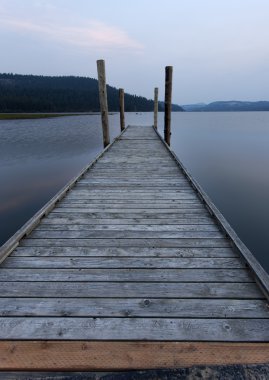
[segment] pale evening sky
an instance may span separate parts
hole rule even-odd
[[[152,98],[154,86],[159,87],[161,98],[163,97],[164,77],[164,66],[174,65],[173,102],[182,104],[220,100],[269,100],[269,0],[98,0],[0,0],[0,72],[49,75],[76,75],[96,77],[96,60],[103,57],[106,61],[107,82],[116,87],[123,87],[125,91]]]

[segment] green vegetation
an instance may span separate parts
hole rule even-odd
[[[46,113],[53,112],[57,113],[76,112],[99,112],[98,83],[96,79],[70,76],[68,77],[53,77],[26,75],[7,74],[0,74],[0,113]],[[128,112],[140,112],[153,111],[154,102],[143,97],[135,95],[125,94],[125,110]],[[119,111],[119,96],[118,89],[107,85],[108,102],[109,112],[115,112]],[[173,105],[173,111],[182,111],[181,106]],[[159,111],[164,111],[164,105],[162,101],[159,104]]]

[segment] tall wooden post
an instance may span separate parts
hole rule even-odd
[[[110,142],[109,130],[108,113],[107,93],[106,84],[105,65],[105,61],[103,60],[97,60],[98,81],[99,89],[99,95],[100,107],[102,123],[103,135],[103,142],[105,148]]]
[[[122,132],[125,128],[125,122],[124,105],[124,89],[119,89],[119,98],[120,114],[120,124],[121,130]]]
[[[157,129],[158,112],[158,88],[155,88],[154,91],[154,128]]]
[[[172,77],[173,67],[171,66],[166,66],[165,69],[165,107],[164,128],[164,138],[166,143],[170,146],[171,132],[171,114],[172,94]]]

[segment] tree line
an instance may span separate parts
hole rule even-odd
[[[57,76],[59,77],[10,74],[0,74],[0,112],[95,112],[99,112],[100,108],[99,106],[98,81],[92,78],[69,76]],[[153,101],[137,95],[125,94],[125,108],[126,112],[142,112],[153,111]],[[108,85],[107,90],[109,111],[114,112],[119,111],[118,89]],[[173,111],[182,111],[181,106],[173,105]],[[159,111],[163,111],[164,107],[163,102],[159,102]]]

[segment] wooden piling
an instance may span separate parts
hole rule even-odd
[[[100,109],[102,122],[103,136],[103,141],[104,147],[105,147],[110,144],[109,128],[108,115],[107,91],[106,86],[105,64],[105,60],[97,60],[98,81],[99,89],[99,93]]]
[[[157,129],[158,112],[158,88],[155,88],[154,91],[154,128]]]
[[[124,89],[119,89],[119,98],[120,114],[120,124],[121,130],[122,132],[125,128],[125,122],[124,105]]]
[[[170,146],[171,132],[171,122],[172,94],[172,77],[173,67],[171,66],[166,66],[165,69],[165,107],[164,128],[164,138],[166,143]]]

